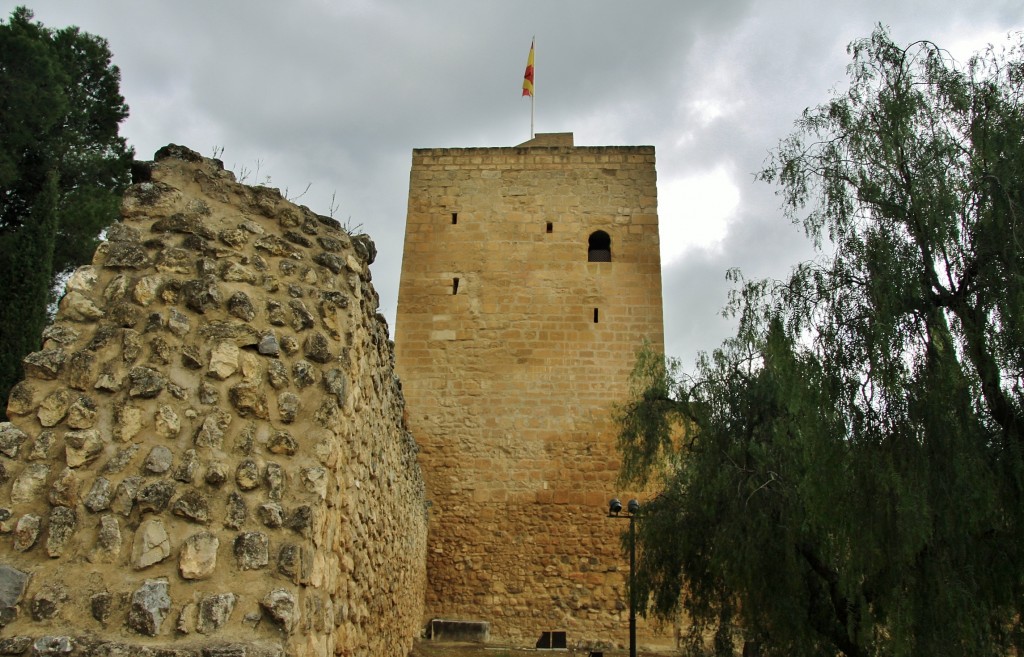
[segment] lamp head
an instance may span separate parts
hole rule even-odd
[[[609,513],[613,515],[619,514],[622,510],[622,505],[618,498],[612,498],[609,503]]]
[[[635,515],[639,511],[640,507],[638,500],[634,499],[630,499],[627,504],[627,510],[631,515]]]

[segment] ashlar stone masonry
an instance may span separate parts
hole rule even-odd
[[[14,388],[7,407],[9,421],[0,424],[0,654],[235,656],[278,655],[406,655],[421,625],[425,581],[426,516],[416,445],[404,425],[402,393],[392,368],[392,349],[369,274],[376,250],[366,235],[350,236],[333,221],[287,201],[274,189],[241,185],[218,162],[173,145],[160,150],[124,198],[121,221],[110,228],[91,265],[75,272],[39,351],[25,358],[26,379]]]

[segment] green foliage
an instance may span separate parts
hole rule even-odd
[[[120,123],[127,117],[128,108],[119,92],[120,76],[104,39],[80,31],[75,26],[54,31],[33,20],[32,12],[19,6],[6,23],[0,22],[0,135],[0,261],[0,305],[3,317],[0,333],[0,399],[21,376],[21,358],[37,347],[56,277],[90,260],[102,229],[117,219],[121,194],[129,182],[132,152],[118,133]]]
[[[710,630],[759,642],[764,655],[993,655],[1024,649],[1024,285],[1024,105],[1024,41],[1002,52],[990,48],[961,67],[931,42],[898,47],[881,27],[870,38],[851,44],[850,88],[825,105],[806,111],[761,172],[761,179],[779,184],[786,211],[822,249],[817,261],[798,265],[786,282],[741,281],[730,303],[739,320],[737,335],[700,360],[692,377],[669,376],[663,359],[644,353],[634,379],[640,387],[620,418],[626,477],[640,481],[647,472],[660,472],[661,493],[646,506],[638,529],[640,589],[654,612],[669,615],[684,607],[694,622],[693,643]],[[673,444],[667,431],[680,416],[688,421],[686,439]]]

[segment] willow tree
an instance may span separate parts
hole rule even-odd
[[[737,333],[686,376],[660,357],[643,356],[634,375],[634,398],[620,413],[625,479],[638,483],[655,476],[659,492],[638,524],[640,594],[658,614],[686,610],[693,621],[693,643],[714,630],[718,651],[730,652],[740,639],[757,643],[764,655],[992,655],[1024,649],[1024,110],[1024,39],[1004,49],[991,48],[961,64],[929,41],[899,46],[881,29],[850,46],[849,87],[822,106],[807,110],[769,159],[759,177],[778,186],[785,211],[820,248],[816,260],[798,265],[785,281],[744,281],[739,277],[729,306],[739,319]],[[672,438],[673,427],[684,427],[683,438]]]

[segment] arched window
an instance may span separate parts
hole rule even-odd
[[[588,262],[611,262],[611,240],[609,235],[605,231],[598,230],[591,234],[588,241]]]

